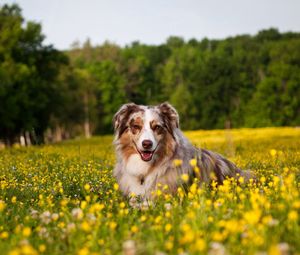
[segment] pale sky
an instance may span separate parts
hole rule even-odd
[[[0,0],[0,4],[9,3],[18,3],[23,10],[23,15],[26,20],[31,20],[42,23],[43,32],[46,36],[45,43],[52,44],[59,49],[68,49],[75,40],[82,42],[90,38],[92,45],[101,44],[107,40],[123,46],[134,41],[149,44],[161,44],[171,35],[180,36],[187,40],[194,38],[201,40],[205,37],[212,39],[220,39],[239,34],[255,34],[258,30],[274,27],[278,28],[281,32],[291,31],[300,32],[300,0],[180,0],[62,0]]]

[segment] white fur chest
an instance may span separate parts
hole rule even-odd
[[[150,163],[142,160],[139,154],[134,154],[130,156],[127,162],[125,168],[126,168],[125,172],[136,177],[144,176],[147,174],[150,167]]]

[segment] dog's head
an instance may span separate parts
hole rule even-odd
[[[122,106],[113,118],[116,139],[121,148],[128,156],[135,153],[139,153],[142,160],[145,161],[151,161],[154,155],[158,154],[167,144],[168,140],[172,139],[175,140],[175,135],[174,131],[179,127],[179,117],[177,112],[169,103],[165,103],[155,106],[147,106],[137,105],[133,103],[129,103]]]

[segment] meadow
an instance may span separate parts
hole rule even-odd
[[[250,169],[255,172],[258,181],[246,183],[240,177],[238,186],[235,180],[227,179],[222,186],[211,185],[199,187],[193,184],[187,192],[181,187],[173,198],[166,193],[168,187],[161,187],[156,192],[156,200],[147,207],[135,208],[131,207],[127,198],[123,197],[112,175],[115,160],[111,136],[106,136],[74,140],[52,145],[5,149],[0,151],[0,253],[13,255],[22,254],[76,254],[80,255],[97,254],[213,254],[300,254],[300,218],[299,214],[300,204],[299,188],[300,170],[300,128],[263,128],[261,129],[250,129],[202,131],[190,131],[184,133],[195,145],[216,151],[226,156],[243,169]]]

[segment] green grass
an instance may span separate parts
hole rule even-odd
[[[112,174],[115,161],[111,136],[95,137],[89,140],[73,140],[58,144],[38,147],[5,149],[0,152],[0,249],[2,254],[120,254],[127,251],[123,246],[130,246],[139,254],[154,254],[158,252],[169,254],[254,254],[258,252],[265,252],[271,254],[279,254],[286,248],[292,254],[299,254],[300,250],[299,238],[300,234],[299,220],[300,199],[299,195],[300,157],[300,129],[292,128],[267,128],[265,129],[244,129],[228,131],[193,131],[185,133],[195,145],[214,150],[228,157],[243,169],[252,169],[261,181],[257,184],[243,184],[239,186],[233,181],[229,180],[222,186],[210,189],[206,187],[198,188],[194,185],[187,194],[180,190],[174,198],[162,192],[151,207],[139,209],[130,207],[128,201],[119,191]]]

